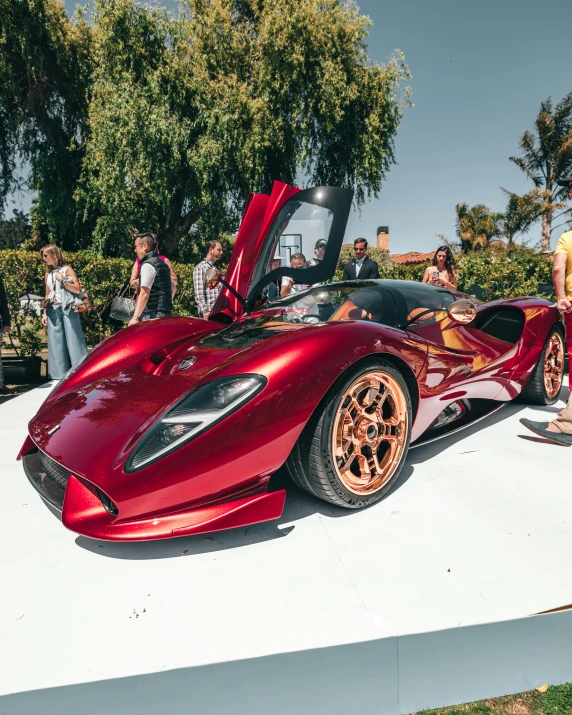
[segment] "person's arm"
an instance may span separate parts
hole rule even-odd
[[[140,285],[140,291],[137,300],[133,316],[127,325],[133,325],[139,322],[148,302],[151,288],[156,277],[156,269],[151,265],[146,263],[141,266],[139,283]]]
[[[63,271],[56,274],[56,280],[62,283],[63,287],[70,292],[75,294],[79,294],[81,290],[77,276],[74,270],[69,266],[65,266]]]
[[[374,279],[378,279],[380,278],[379,273],[379,266],[377,262],[372,260],[372,265],[373,263],[372,270],[372,278]]]
[[[168,267],[170,271],[171,279],[171,287],[172,299],[176,292],[178,284],[178,279],[174,270],[172,262],[167,258],[163,260]]]
[[[294,284],[294,279],[290,277],[283,277],[281,285],[280,294],[281,298],[290,295],[292,288]]]
[[[132,288],[137,288],[139,284],[139,266],[137,260],[133,264],[130,278],[129,283]]]
[[[146,286],[141,286],[134,313],[128,324],[129,326],[137,324],[140,320],[141,316],[145,309],[149,299],[150,293],[150,288]]]
[[[454,273],[448,273],[449,280],[440,279],[440,285],[445,288],[449,290],[456,290],[458,282],[457,277]]]
[[[566,297],[565,286],[566,270],[567,254],[563,252],[557,252],[554,257],[554,260],[552,276],[556,297],[558,311],[569,313],[572,312],[572,304]]]
[[[193,284],[195,301],[200,312],[204,317],[207,312],[206,297],[206,287],[204,278],[205,276],[206,267],[199,263],[195,268],[193,274]]]
[[[430,276],[432,271],[432,267],[427,267],[425,270],[422,280],[423,283],[430,283]]]
[[[343,270],[342,281],[349,280],[350,280],[349,274],[348,267],[350,264],[345,264]]]
[[[47,302],[50,291],[48,285],[48,274],[46,274],[45,279],[45,305],[47,305]],[[42,315],[42,325],[46,328],[48,324],[47,313],[47,307],[44,307]]]

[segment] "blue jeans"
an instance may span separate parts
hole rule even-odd
[[[53,308],[50,304],[47,309],[48,327],[48,374],[51,379],[61,379],[66,372],[88,353],[82,330],[79,314],[70,309],[67,313],[61,307]]]

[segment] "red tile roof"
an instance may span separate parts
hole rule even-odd
[[[396,262],[400,264],[417,264],[421,263],[426,262],[432,259],[434,255],[434,251],[423,253],[413,251],[408,253],[400,254],[390,254],[390,258]]]

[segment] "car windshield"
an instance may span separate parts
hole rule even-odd
[[[456,299],[454,294],[442,288],[410,281],[392,280],[364,281],[338,287],[336,283],[316,287],[269,304],[268,308],[281,308],[282,314],[274,315],[274,320],[278,319],[291,323],[307,323],[328,322],[344,320],[361,320],[393,326],[403,326],[412,321],[425,323],[442,319],[445,315],[448,308]]]
[[[394,327],[404,326],[419,315],[412,325],[425,324],[440,320],[446,316],[447,307],[455,301],[454,294],[436,287],[408,281],[390,280],[371,280],[340,284],[334,283],[312,287],[304,291],[266,304],[259,313],[202,339],[199,344],[215,347],[240,347],[304,325],[317,325],[325,323],[349,320],[371,322]]]
[[[394,326],[395,314],[395,305],[391,292],[373,281],[347,286],[339,287],[334,284],[315,286],[303,292],[291,295],[268,305],[268,309],[272,311],[272,320],[295,324],[301,323],[314,324],[347,320],[360,320]]]

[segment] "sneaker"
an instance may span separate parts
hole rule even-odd
[[[568,434],[550,431],[547,428],[550,422],[536,422],[525,418],[521,418],[520,421],[523,425],[537,435],[560,445],[569,447],[572,446],[572,434]]]

